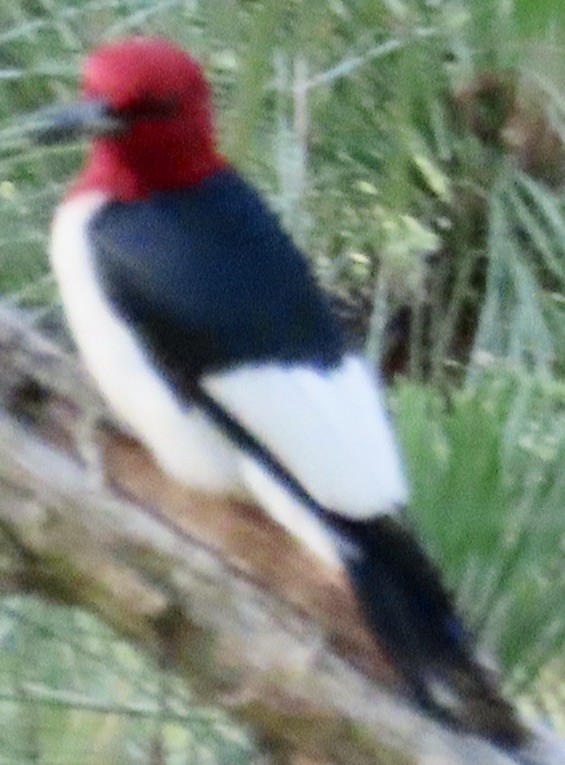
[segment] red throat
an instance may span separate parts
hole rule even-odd
[[[214,150],[205,150],[195,147],[191,150],[182,146],[161,148],[157,145],[148,145],[142,157],[131,156],[116,140],[98,139],[93,142],[88,160],[83,170],[69,190],[69,197],[84,191],[101,191],[121,201],[132,201],[149,197],[153,192],[195,185],[226,165],[228,160]]]

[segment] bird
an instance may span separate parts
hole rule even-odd
[[[406,519],[410,495],[403,458],[386,405],[384,386],[357,352],[348,349],[342,329],[307,260],[255,188],[235,168],[218,149],[211,88],[200,63],[177,43],[161,37],[133,36],[102,44],[85,59],[79,100],[43,111],[32,129],[34,141],[46,143],[89,139],[87,161],[53,214],[50,253],[66,316],[80,353],[109,405],[149,450],[164,471],[187,486],[213,494],[253,500],[264,512],[323,560],[342,569],[349,578],[369,629],[391,658],[416,702],[432,715],[452,726],[471,729],[508,750],[523,746],[526,734],[516,712],[477,657],[474,643],[439,572]]]

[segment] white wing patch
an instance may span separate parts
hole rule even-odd
[[[203,387],[275,455],[311,495],[327,509],[358,520],[393,510],[394,506],[406,503],[408,494],[399,454],[380,391],[371,379],[362,361],[354,356],[347,356],[338,368],[322,371],[304,366],[265,364],[242,367],[234,371],[204,376]]]

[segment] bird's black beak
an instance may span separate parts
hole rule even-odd
[[[125,132],[128,128],[128,121],[118,115],[102,100],[86,100],[65,105],[46,108],[28,117],[22,126],[22,130],[32,142],[40,144],[48,144],[69,142],[81,139],[99,136],[118,135]]]

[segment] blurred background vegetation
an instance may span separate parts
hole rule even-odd
[[[525,710],[565,732],[565,113],[565,4],[558,0],[105,0],[13,0],[0,6],[0,289],[3,301],[35,310],[39,322],[51,324],[60,316],[60,306],[45,254],[50,213],[83,157],[84,146],[40,148],[23,145],[19,132],[24,114],[42,105],[75,97],[79,65],[86,51],[101,41],[136,32],[172,36],[201,58],[214,84],[223,151],[263,190],[309,255],[322,283],[331,290],[354,343],[364,348],[372,364],[384,370],[413,481],[413,519],[455,590],[482,647],[499,659],[505,688]],[[247,763],[252,755],[251,743],[218,712],[192,705],[189,691],[88,615],[25,598],[0,600],[0,763]]]

